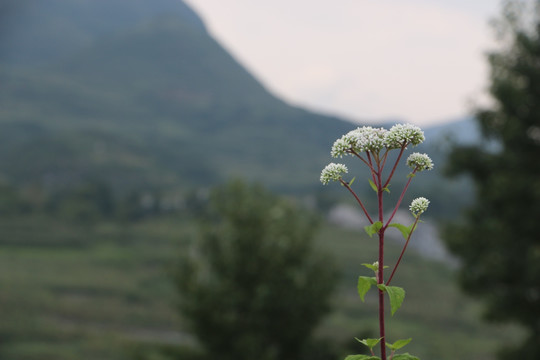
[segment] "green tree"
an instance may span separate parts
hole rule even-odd
[[[189,323],[194,334],[210,358],[218,357],[225,360],[296,360],[301,359],[312,338],[313,331],[321,319],[329,310],[329,300],[336,278],[335,268],[327,256],[313,250],[313,237],[316,227],[315,219],[286,200],[276,197],[257,185],[246,185],[240,182],[234,182],[215,190],[211,195],[208,210],[194,251],[182,262],[177,275],[177,284],[180,291],[180,309],[184,317]]]
[[[460,273],[460,280],[465,290],[482,298],[486,305],[485,315],[488,320],[521,324],[527,331],[528,335],[519,346],[513,349],[508,348],[499,354],[501,359],[540,359],[540,120],[540,18],[535,11],[523,11],[525,3],[513,1],[505,3],[504,14],[497,28],[502,41],[501,49],[490,54],[491,76],[490,94],[494,100],[493,107],[477,110],[476,117],[485,141],[477,146],[457,147],[451,153],[449,164],[449,174],[469,174],[474,181],[476,196],[474,202],[460,222],[448,228],[445,238],[451,250],[461,258],[463,266]]]

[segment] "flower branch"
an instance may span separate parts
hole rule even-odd
[[[358,280],[358,294],[363,302],[366,293],[373,286],[378,287],[378,299],[379,339],[371,339],[357,340],[370,348],[371,356],[357,355],[348,356],[345,360],[378,359],[389,360],[395,358],[414,360],[419,359],[407,353],[396,355],[395,351],[406,345],[411,339],[397,341],[392,344],[386,341],[385,330],[385,307],[384,297],[388,294],[392,316],[401,305],[406,294],[403,289],[390,284],[401,262],[412,235],[419,221],[419,217],[427,208],[429,201],[424,198],[417,198],[411,204],[410,209],[415,217],[414,223],[409,227],[399,224],[391,223],[413,178],[419,171],[430,170],[433,166],[431,159],[425,154],[414,153],[409,156],[406,162],[412,170],[401,194],[386,224],[384,224],[384,194],[408,145],[416,146],[424,141],[424,134],[417,126],[406,124],[399,124],[394,126],[389,130],[364,126],[351,131],[335,141],[332,147],[331,154],[334,158],[352,155],[360,159],[369,169],[371,177],[369,183],[377,195],[378,221],[374,222],[360,199],[351,187],[351,183],[344,181],[342,175],[348,173],[347,167],[343,164],[331,163],[323,169],[320,180],[325,185],[332,181],[338,181],[353,195],[371,225],[364,227],[369,237],[377,233],[379,239],[378,260],[372,265],[364,264],[375,273],[374,277],[360,276]],[[398,228],[406,239],[404,246],[388,280],[384,282],[384,249],[385,231],[390,226]],[[400,150],[386,181],[383,181],[383,173],[391,150]],[[373,348],[380,342],[380,352],[381,358],[376,357]],[[386,355],[386,347],[390,347],[391,353],[388,359]],[[365,152],[365,158],[361,156]]]
[[[339,180],[343,186],[349,190],[356,200],[360,206],[369,222],[371,223],[369,224],[373,224],[373,221],[365,207],[360,199],[354,191],[350,186],[349,183],[348,183],[341,179],[339,179]]]

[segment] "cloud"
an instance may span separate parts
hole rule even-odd
[[[473,13],[464,8],[446,6],[442,0],[433,3],[417,0],[291,0],[256,1],[248,0],[188,0],[190,4],[203,15],[213,35],[273,92],[291,102],[316,109],[345,115],[354,119],[380,119],[388,117],[401,117],[417,123],[442,120],[465,114],[467,98],[479,93],[487,79],[485,60],[481,54],[490,45],[490,34],[486,19],[478,15],[478,8]]]

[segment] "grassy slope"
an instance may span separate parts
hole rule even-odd
[[[163,218],[130,225],[103,223],[89,227],[68,225],[47,218],[7,219],[0,221],[0,310],[2,314],[0,325],[0,357],[12,359],[125,359],[137,342],[179,342],[190,340],[181,332],[182,324],[174,308],[175,292],[170,282],[168,272],[180,252],[185,251],[194,231],[193,225],[177,218]],[[452,271],[440,264],[427,261],[410,253],[394,283],[405,287],[408,293],[403,306],[388,322],[389,338],[414,337],[408,350],[426,359],[491,359],[490,354],[509,332],[482,325],[477,319],[479,306],[459,293],[454,283]],[[375,299],[368,295],[365,305],[360,302],[355,292],[357,274],[369,275],[359,264],[375,260],[375,240],[358,233],[325,226],[319,234],[318,243],[323,250],[336,255],[343,272],[343,281],[335,297],[335,310],[325,321],[319,331],[342,342],[351,339],[367,329],[376,330]],[[389,242],[388,259],[396,259],[397,249]]]

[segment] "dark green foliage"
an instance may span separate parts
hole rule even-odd
[[[505,352],[501,359],[540,359],[540,223],[538,219],[540,212],[540,100],[540,18],[535,18],[535,25],[529,28],[519,23],[520,19],[509,4],[506,8],[504,25],[508,25],[506,34],[511,40],[506,48],[489,56],[492,72],[490,92],[497,104],[492,108],[478,111],[477,118],[486,142],[484,147],[476,146],[455,148],[450,159],[449,169],[451,173],[464,173],[470,175],[476,186],[476,199],[461,223],[448,229],[445,237],[452,251],[462,259],[463,264],[460,279],[465,289],[483,299],[486,304],[486,316],[489,320],[519,323],[527,329],[529,338],[525,340],[521,349]]]
[[[179,271],[177,284],[181,295],[180,309],[191,325],[193,332],[212,359],[217,355],[224,360],[260,359],[267,360],[300,360],[315,327],[329,310],[329,296],[336,283],[335,269],[331,259],[312,250],[312,242],[316,224],[313,218],[287,201],[275,197],[259,186],[247,186],[240,182],[234,182],[213,192],[209,211],[195,252],[183,261]]]

